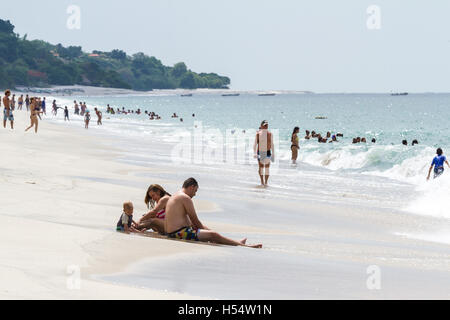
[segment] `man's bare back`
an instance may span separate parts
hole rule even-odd
[[[189,217],[187,208],[195,208],[192,199],[188,195],[181,191],[171,197],[167,204],[166,209],[166,218],[165,220],[167,233],[172,233],[185,227],[194,227]]]
[[[211,230],[202,224],[198,217],[192,200],[195,196],[198,190],[198,182],[193,178],[189,178],[183,185],[183,189],[171,197],[166,206],[165,229],[169,237],[182,240],[192,240],[206,242],[210,242],[233,246],[242,246],[254,248],[262,248],[262,244],[252,245],[246,245],[247,240],[246,238],[238,241],[226,238],[216,232]]]

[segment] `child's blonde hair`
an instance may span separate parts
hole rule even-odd
[[[124,211],[128,209],[133,209],[133,203],[129,201],[130,202],[125,202],[123,205],[123,207]]]

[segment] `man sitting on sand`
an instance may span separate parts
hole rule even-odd
[[[241,246],[255,248],[262,248],[262,244],[254,245],[247,245],[246,243],[247,239],[236,241],[224,237],[203,225],[198,218],[192,199],[196,194],[199,187],[197,182],[193,177],[184,182],[182,190],[171,197],[166,206],[166,211],[165,228],[169,237],[176,239],[201,241],[233,246]]]

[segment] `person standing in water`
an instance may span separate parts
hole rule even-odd
[[[441,148],[438,148],[436,154],[437,152],[437,156],[433,159],[428,175],[427,180],[429,180],[431,175],[431,171],[432,171],[434,166],[434,179],[438,177],[443,174],[444,170],[444,164],[445,162],[450,169],[450,167],[449,163],[447,160]]]
[[[85,129],[88,129],[90,120],[91,118],[89,110],[87,110],[84,117],[85,123]]]
[[[258,160],[259,168],[259,174],[261,181],[261,186],[267,187],[270,174],[270,165],[273,155],[274,157],[273,151],[274,147],[273,142],[273,138],[272,133],[268,130],[269,124],[265,119],[261,124],[260,130],[256,134],[254,149],[255,156]]]
[[[300,128],[299,127],[295,127],[293,133],[291,137],[291,141],[292,145],[291,144],[292,158],[292,164],[295,165],[298,158],[298,152],[300,148],[299,145],[299,140],[298,133],[300,132]]]
[[[64,113],[64,120],[66,121],[70,121],[69,116],[69,111],[67,106],[65,106]]]
[[[102,125],[102,112],[100,111],[96,108],[95,107],[95,112],[98,118],[97,123],[97,125],[100,125],[98,126]]]

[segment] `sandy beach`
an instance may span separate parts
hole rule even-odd
[[[0,160],[1,199],[0,216],[5,226],[0,237],[0,299],[234,299],[419,299],[449,299],[450,245],[411,238],[405,235],[450,230],[449,219],[432,218],[373,208],[325,204],[301,198],[275,202],[262,190],[252,189],[249,194],[218,193],[221,184],[206,169],[200,167],[181,173],[168,167],[163,163],[153,163],[148,167],[133,165],[118,160],[128,148],[92,131],[44,121],[40,122],[39,134],[23,132],[28,123],[27,112],[15,111],[15,130],[0,129],[0,145],[2,149]],[[209,227],[234,238],[246,236],[253,242],[264,242],[264,250],[203,245],[115,233],[115,225],[122,211],[122,202],[129,200],[135,204],[135,217],[145,213],[144,193],[150,183],[160,183],[175,191],[182,185],[181,177],[195,176],[206,182],[195,202],[200,217]],[[369,267],[376,265],[381,271],[382,287],[374,289],[367,285]],[[73,289],[74,277],[71,273],[74,267],[80,269],[81,287]],[[258,212],[262,219],[257,221],[246,218],[249,211]],[[216,288],[227,281],[236,282],[235,288]],[[238,294],[241,287],[253,287],[254,291]],[[185,262],[189,264],[189,274],[183,276]],[[299,283],[295,288],[287,286],[289,282]],[[294,258],[286,259],[283,252],[287,252]],[[142,279],[146,272],[149,279]]]

